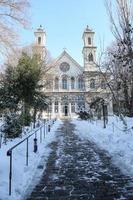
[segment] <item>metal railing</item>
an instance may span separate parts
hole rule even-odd
[[[2,141],[3,137],[1,133],[0,136],[0,149],[2,145]]]
[[[12,172],[13,160],[12,158],[13,150],[24,142],[26,142],[26,166],[28,166],[29,162],[29,138],[34,135],[35,135],[34,142],[34,153],[36,153],[38,148],[37,143],[37,135],[39,131],[40,135],[40,143],[42,143],[42,137],[45,138],[46,134],[51,131],[51,126],[53,125],[55,120],[51,120],[53,121],[49,121],[45,122],[40,126],[34,130],[30,130],[27,134],[29,134],[31,135],[29,135],[25,138],[12,147],[7,151],[7,156],[11,157],[10,158],[9,176],[9,195],[11,195],[12,189]],[[34,132],[32,133],[30,134],[30,132]],[[42,132],[43,129],[43,134]]]

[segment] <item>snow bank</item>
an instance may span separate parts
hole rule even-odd
[[[52,141],[56,140],[56,131],[59,126],[61,123],[61,121],[56,121],[51,130],[46,136],[44,140],[44,137],[42,143],[40,143],[40,136],[39,132],[37,133],[38,143],[38,152],[36,153],[33,152],[33,144],[34,134],[29,140],[29,166],[26,166],[26,142],[23,143],[13,150],[13,168],[12,189],[12,195],[10,196],[8,195],[9,171],[9,158],[6,154],[8,149],[21,140],[22,139],[18,138],[14,140],[7,143],[7,145],[3,145],[1,149],[0,150],[0,200],[19,200],[23,197],[29,186],[32,182],[33,178],[38,171],[37,166],[42,162],[43,167],[42,172],[44,168],[45,169],[46,162],[51,150],[48,146]]]
[[[82,139],[87,139],[98,144],[99,147],[108,151],[108,152],[112,157],[112,158],[115,163],[123,172],[133,176],[133,128],[132,130],[133,124],[133,118],[126,118],[126,119],[128,126],[128,131],[126,132],[122,130],[124,130],[122,121],[120,120],[116,117],[109,117],[109,122],[106,129],[103,128],[103,122],[99,120],[99,121],[90,122],[86,121],[77,120],[73,120],[73,122],[76,126],[76,134]]]

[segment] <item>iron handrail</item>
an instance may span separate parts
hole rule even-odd
[[[8,155],[8,152],[12,151],[14,149],[26,140],[36,133],[39,129],[43,127],[44,125],[41,126],[37,129],[33,131],[32,129],[33,133],[26,137],[26,138],[19,142],[8,150],[7,153]],[[31,132],[31,129],[28,133],[27,131],[27,134]]]
[[[2,134],[0,134],[0,149],[2,146],[2,138],[3,138]]]
[[[44,127],[44,139],[45,137],[45,133],[46,135],[49,131],[50,133],[50,125],[48,120],[45,124],[45,122],[44,120],[44,124],[38,127],[37,129],[33,130],[32,129],[33,133],[29,135],[21,141],[19,142],[8,150],[7,152],[7,156],[10,156],[10,162],[9,177],[9,195],[11,195],[12,185],[12,151],[21,144],[25,141],[27,142],[26,147],[26,165],[28,166],[29,149],[29,138],[33,135],[35,134],[35,136],[34,143],[36,143],[37,142],[36,135],[36,134],[40,129],[40,144],[42,141],[42,128]],[[36,150],[34,150],[35,153],[37,150],[37,146],[36,145]],[[54,124],[54,119],[53,122],[51,125]],[[31,130],[27,133],[27,134],[31,132]],[[34,144],[34,148],[35,148],[35,144]],[[45,125],[46,125],[48,126],[45,127]]]

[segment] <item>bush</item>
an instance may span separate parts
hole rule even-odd
[[[88,112],[84,111],[80,111],[78,114],[80,119],[85,120],[92,119],[92,114]]]
[[[22,124],[20,116],[15,113],[8,113],[10,114],[6,114],[4,117],[4,122],[2,130],[3,133],[5,134],[6,138],[14,138],[19,137],[22,131]]]

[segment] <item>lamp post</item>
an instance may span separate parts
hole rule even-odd
[[[103,124],[104,124],[103,128],[106,128],[106,120],[105,107],[105,102],[103,98],[101,103],[102,103],[103,118]]]

